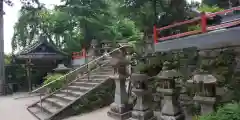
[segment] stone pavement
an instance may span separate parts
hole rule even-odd
[[[6,96],[0,96],[0,120],[36,120],[36,118],[29,113],[26,108],[27,108],[28,104],[29,105],[35,101],[39,99],[40,98],[36,96],[34,97],[18,99],[14,99],[17,97],[20,97],[27,94],[22,93],[18,93],[18,94]]]
[[[35,101],[39,100],[39,97],[37,96],[27,98],[15,99],[26,95],[25,93],[20,93],[18,94],[6,96],[0,96],[0,120],[38,120],[26,110],[27,106],[31,104]],[[63,120],[97,120],[95,119],[104,120],[115,120],[107,116],[107,113],[110,108],[109,107],[105,107],[97,110],[90,113],[86,113],[81,115],[75,116],[70,117]],[[191,120],[191,118],[187,118],[186,120]]]
[[[115,120],[107,116],[107,113],[110,108],[108,107],[104,107],[106,108],[102,108],[97,110],[90,113],[86,113],[78,116],[75,116],[64,119],[65,120],[97,120],[95,119],[100,120]]]
[[[0,96],[0,120],[38,120],[26,110],[27,106],[38,100],[39,100],[39,96],[30,97],[26,98],[21,98],[21,97],[28,95],[25,93],[17,93],[17,94],[6,96]],[[83,114],[78,116],[75,116],[64,119],[65,120],[96,120],[96,118],[100,120],[115,120],[113,119],[112,119],[107,116],[107,111],[109,110],[109,106],[105,108],[99,109],[90,113]],[[21,99],[17,99],[15,98],[19,98]]]

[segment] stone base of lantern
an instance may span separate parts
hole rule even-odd
[[[214,97],[206,97],[200,96],[196,96],[192,99],[197,102],[201,105],[201,114],[204,115],[208,114],[214,111],[214,105],[216,101],[216,98]]]
[[[172,116],[162,115],[161,118],[161,120],[185,120],[185,115],[183,114],[178,114],[180,115]]]
[[[127,119],[131,117],[131,111],[132,105],[128,104],[124,105],[118,105],[114,103],[112,103],[110,107],[111,107],[107,114],[108,114],[108,116],[118,120],[123,120]]]
[[[155,117],[152,110],[141,111],[137,111],[136,110],[132,111],[132,115],[131,113],[132,117],[129,119],[127,120],[157,120],[157,117]]]
[[[174,105],[172,100],[166,100],[164,105],[162,109],[162,113],[161,120],[185,120],[185,115],[183,114],[181,109],[179,103],[175,103]],[[169,97],[168,95],[167,97]]]

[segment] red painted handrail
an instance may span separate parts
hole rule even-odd
[[[160,41],[165,40],[176,38],[192,35],[202,33],[204,33],[208,31],[215,30],[220,28],[224,28],[234,26],[240,24],[240,20],[233,21],[229,23],[224,23],[219,25],[211,26],[207,26],[207,18],[210,18],[220,14],[223,14],[231,12],[238,10],[240,10],[240,7],[236,7],[229,9],[214,13],[207,14],[203,13],[202,12],[200,17],[193,18],[195,19],[188,20],[181,22],[175,23],[171,25],[166,26],[161,28],[156,28],[156,26],[155,25],[153,29],[154,43],[157,43],[160,39]],[[194,23],[196,22],[200,22],[201,28],[201,30],[197,30],[191,31],[186,32],[173,35],[157,38],[159,37],[159,33],[160,31],[168,29],[179,26],[186,24]]]
[[[161,28],[157,28],[157,31],[159,31],[171,28],[176,27],[182,25],[191,23],[196,22],[200,20],[200,17],[195,18],[190,20],[182,21],[184,22],[175,23],[171,25],[166,26]]]
[[[203,32],[200,30],[193,30],[195,31],[191,31],[177,34],[170,36],[160,38],[157,40],[163,41],[161,40],[166,40],[170,39],[177,38],[185,36],[193,35],[199,33]]]
[[[207,31],[210,31],[223,28],[234,26],[240,24],[240,20],[236,21],[235,21],[228,23],[226,23],[218,25],[207,27]]]

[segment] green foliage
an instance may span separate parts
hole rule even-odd
[[[137,41],[142,39],[143,35],[140,31],[136,26],[134,22],[134,21],[131,20],[127,18],[124,18],[124,19],[117,21],[116,24],[113,25],[113,31],[115,32],[115,36],[117,40],[125,39],[129,41]]]
[[[141,62],[137,64],[134,69],[135,72],[144,73],[146,73],[148,67],[147,64],[146,64],[142,62]]]
[[[217,110],[217,112],[213,113],[210,114],[205,116],[201,116],[199,120],[240,120],[240,104],[238,103],[231,103],[227,104]]]
[[[142,33],[136,25],[135,21],[128,18],[121,17],[115,12],[118,7],[115,2],[103,0],[93,1],[89,0],[81,1],[69,1],[65,0],[67,1],[62,1],[66,4],[60,6],[56,6],[55,9],[51,10],[48,9],[43,6],[34,7],[25,5],[21,8],[20,13],[19,21],[15,24],[14,33],[12,40],[12,44],[13,50],[20,50],[28,45],[32,44],[38,40],[38,36],[42,34],[46,36],[49,42],[68,53],[80,51],[82,47],[88,47],[92,39],[103,40],[120,40],[125,39],[129,41],[136,41],[142,39]]]
[[[7,65],[11,63],[12,57],[9,55],[4,55],[4,61],[6,65]]]
[[[61,88],[65,83],[65,79],[60,79],[59,78],[63,76],[62,74],[57,73],[55,74],[50,74],[45,77],[44,85],[49,84],[50,83],[52,84],[49,85],[48,85],[48,89],[52,92]],[[57,80],[58,79],[60,80],[56,81],[58,82],[54,82],[53,81]],[[51,82],[53,82],[54,83],[52,83]]]
[[[188,27],[188,31],[201,30],[201,28],[200,24],[196,25],[191,25]]]
[[[211,6],[204,4],[200,6],[199,11],[204,12],[212,12],[212,13],[224,10],[224,9],[221,8],[215,5],[213,6]]]

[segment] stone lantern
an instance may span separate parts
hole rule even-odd
[[[57,68],[53,69],[55,72],[60,73],[65,73],[69,71],[70,69],[71,71],[71,68],[67,68],[64,64],[58,64]]]
[[[128,120],[158,120],[156,119],[158,118],[154,117],[153,110],[150,109],[148,104],[147,101],[147,95],[149,95],[150,94],[146,83],[148,79],[148,76],[145,74],[133,73],[131,77],[131,80],[133,84],[132,92],[133,91],[137,97],[136,103],[134,107],[132,113],[132,117]]]
[[[111,51],[112,47],[112,42],[110,41],[105,40],[101,41],[101,47],[102,51],[101,49],[102,52],[101,53],[105,54]]]
[[[164,104],[162,108],[162,114],[161,118],[164,120],[184,120],[185,117],[180,108],[180,104],[178,99],[179,95],[179,90],[177,90],[176,83],[175,79],[181,76],[181,74],[175,70],[170,68],[169,67],[170,63],[168,62],[164,62],[163,70],[156,76],[156,79],[159,80],[160,84],[160,86],[158,86],[156,91],[164,94]]]
[[[92,57],[93,60],[94,58],[95,57],[99,55],[99,51],[98,44],[97,40],[93,39],[91,42],[90,48],[88,52],[88,53],[92,53],[91,54],[90,56]]]
[[[216,79],[213,75],[205,73],[198,73],[194,75],[192,79],[187,81],[189,83],[193,84],[194,88],[196,88],[195,93],[195,95],[193,99],[196,102],[200,104],[201,108],[200,112],[202,113],[200,114],[207,114],[212,112],[213,110],[214,105],[216,101]]]
[[[131,111],[132,107],[133,106],[128,103],[128,95],[126,91],[126,85],[125,87],[126,78],[130,77],[129,76],[129,74],[127,71],[127,66],[129,63],[128,59],[127,61],[124,54],[120,51],[118,52],[114,52],[116,53],[112,54],[112,58],[110,61],[111,64],[114,68],[114,74],[111,78],[115,81],[115,86],[116,86],[115,90],[115,94],[114,101],[110,106],[110,111],[108,111],[108,116],[112,117],[116,119],[120,119],[120,120],[129,118],[131,115]]]

